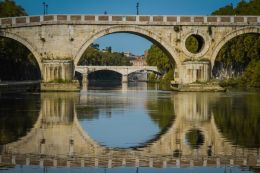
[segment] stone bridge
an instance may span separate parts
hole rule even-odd
[[[160,73],[157,68],[156,66],[76,66],[75,71],[80,73],[82,74],[84,79],[83,80],[87,81],[88,79],[88,74],[92,73],[92,72],[108,70],[109,71],[113,71],[118,73],[122,75],[122,82],[128,82],[128,75],[135,72],[142,71],[150,71],[158,73]]]
[[[47,82],[59,79],[66,80],[72,80],[74,76],[75,68],[84,52],[90,44],[100,37],[110,34],[117,33],[129,33],[141,36],[149,40],[161,48],[170,58],[176,65],[174,76],[177,83],[186,84],[196,81],[208,81],[211,77],[211,71],[219,51],[228,41],[237,36],[248,33],[260,33],[260,16],[145,16],[107,15],[47,15],[45,16],[32,16],[5,18],[0,18],[0,36],[10,38],[19,42],[28,48],[34,55],[39,65],[43,81]],[[200,48],[197,53],[192,53],[188,51],[185,45],[187,38],[192,35],[198,39]]]
[[[41,95],[41,109],[38,120],[34,126],[28,134],[17,141],[2,146],[2,153],[0,153],[0,163],[11,164],[19,163],[20,164],[37,164],[41,166],[78,166],[103,166],[107,167],[124,166],[144,166],[148,167],[185,166],[219,166],[224,165],[255,166],[260,166],[260,158],[259,151],[256,149],[242,147],[232,145],[231,141],[226,140],[218,129],[214,120],[213,112],[211,112],[208,105],[212,98],[207,96],[203,97],[197,93],[185,93],[176,95],[172,99],[174,106],[176,117],[166,132],[161,133],[152,143],[148,142],[136,147],[127,149],[115,149],[100,145],[95,141],[84,131],[79,122],[75,107],[92,101],[99,98],[92,96],[82,96],[85,98],[78,98],[78,93],[70,94],[58,93],[54,96],[53,94],[45,93]],[[203,136],[203,142],[197,147],[193,147],[187,140],[187,133],[194,129],[199,129]],[[123,97],[122,103],[127,103],[130,98]]]

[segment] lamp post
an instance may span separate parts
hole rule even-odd
[[[43,15],[47,14],[46,13],[46,3],[45,2],[41,3],[43,4]]]
[[[48,4],[46,4],[46,13],[48,16]]]
[[[49,14],[48,13],[48,4],[44,2],[42,3],[43,5],[43,15]]]
[[[136,14],[139,15],[139,4],[140,6],[139,2],[139,0],[136,5],[136,11],[137,9]]]

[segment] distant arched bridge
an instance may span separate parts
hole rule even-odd
[[[76,66],[75,71],[76,71],[82,74],[84,78],[87,78],[89,74],[93,72],[106,70],[111,71],[117,72],[118,73],[122,75],[122,82],[127,82],[128,80],[128,75],[135,72],[142,71],[150,71],[158,73],[160,73],[157,67],[155,66]]]

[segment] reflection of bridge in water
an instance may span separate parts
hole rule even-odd
[[[19,164],[47,166],[84,167],[98,166],[105,167],[128,166],[162,167],[171,166],[217,166],[226,165],[253,166],[260,166],[260,159],[258,149],[249,149],[233,145],[224,139],[216,126],[213,114],[209,107],[209,103],[215,98],[207,95],[192,93],[181,93],[173,96],[172,101],[174,105],[176,117],[174,122],[168,130],[151,143],[148,143],[136,148],[122,149],[115,149],[102,146],[95,142],[82,128],[79,123],[76,111],[75,110],[76,104],[83,104],[94,98],[86,95],[79,99],[78,94],[52,94],[44,93],[41,95],[42,105],[39,117],[34,127],[26,136],[15,142],[7,144],[3,147],[3,151],[0,159],[0,163],[11,164]],[[194,130],[200,132],[202,140],[197,144],[200,146],[193,146],[191,141],[187,140],[187,134]],[[127,102],[127,99],[121,102]]]

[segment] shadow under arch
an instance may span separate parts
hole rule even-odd
[[[86,49],[90,46],[90,44],[94,42],[97,39],[103,36],[115,33],[127,33],[132,34],[145,38],[155,44],[165,52],[168,57],[170,57],[170,60],[175,62],[176,63],[176,67],[179,68],[181,65],[181,61],[178,59],[177,54],[170,45],[170,44],[164,41],[160,36],[153,32],[142,28],[137,26],[130,26],[132,25],[126,26],[121,25],[119,26],[114,26],[103,29],[99,31],[94,34],[90,38],[86,39],[85,43],[81,46],[77,54],[74,59],[74,64],[76,67]]]
[[[99,70],[92,71],[88,74],[88,78],[89,80],[95,78],[96,78],[96,74],[98,78],[103,77],[108,77],[108,80],[112,80],[112,78],[115,79],[121,80],[123,75],[123,74],[115,70],[109,69],[97,69]],[[104,75],[106,74],[110,75],[108,76]],[[105,80],[107,79],[103,79],[101,80]]]
[[[241,35],[246,34],[260,34],[260,27],[245,27],[240,29],[239,29],[231,32],[224,36],[224,37],[213,49],[214,51],[211,57],[212,57],[211,62],[211,64],[212,70],[215,64],[215,61],[219,52],[224,45],[234,38]]]
[[[36,48],[32,46],[33,45],[26,40],[26,39],[21,37],[16,34],[10,32],[4,31],[0,31],[0,37],[7,38],[14,40],[18,42],[27,48],[33,55],[37,62],[38,66],[39,67],[41,76],[42,76],[42,62],[40,54],[38,53]]]

